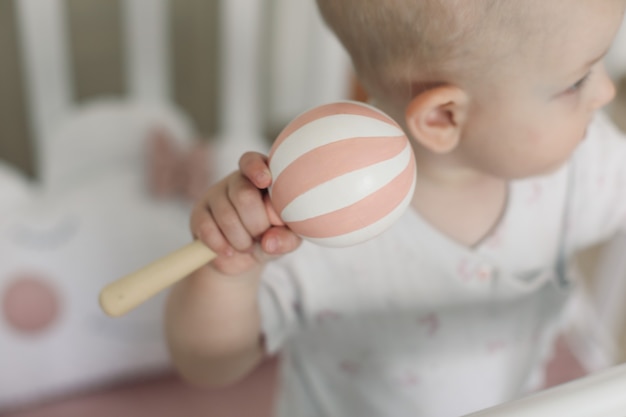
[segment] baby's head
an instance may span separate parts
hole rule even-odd
[[[449,165],[475,169],[493,175],[509,178],[524,177],[554,169],[565,161],[582,138],[594,111],[612,99],[614,90],[601,61],[618,29],[626,4],[623,0],[317,0],[322,15],[349,52],[361,81],[374,102],[398,121],[415,140],[417,159],[444,160]]]
[[[518,39],[508,34],[526,30],[515,16],[522,2],[510,0],[318,0],[322,15],[351,55],[356,69],[371,94],[387,97],[393,92],[402,99],[416,93],[415,89],[451,80],[459,81],[484,76],[493,66],[489,64],[509,58]]]

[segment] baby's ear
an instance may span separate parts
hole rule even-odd
[[[420,93],[407,105],[405,116],[407,128],[413,137],[426,148],[436,153],[446,153],[455,149],[459,143],[465,122],[467,118],[469,99],[466,92],[460,88],[448,85],[434,87]]]

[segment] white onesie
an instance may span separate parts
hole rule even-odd
[[[281,352],[281,376],[277,412],[279,417],[448,417],[461,416],[517,397],[540,386],[543,367],[575,278],[564,266],[573,252],[607,238],[626,222],[626,141],[604,116],[598,116],[588,130],[588,135],[569,163],[551,175],[511,182],[506,212],[492,234],[474,249],[463,246],[434,229],[411,209],[389,230],[371,241],[350,248],[323,248],[305,242],[300,249],[270,264],[265,270],[260,295],[263,326],[268,353]]]

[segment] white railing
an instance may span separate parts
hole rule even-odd
[[[65,20],[65,3],[60,0],[24,0],[16,2],[22,53],[29,107],[29,120],[34,136],[35,161],[39,165],[45,164],[45,156],[48,151],[48,143],[44,137],[71,113],[73,90],[71,80],[67,26]]]
[[[622,365],[578,380],[549,389],[530,396],[466,416],[467,417],[617,417],[626,417],[626,365]]]
[[[158,102],[168,102],[171,98],[171,76],[168,63],[170,58],[167,21],[167,0],[125,0],[121,2],[123,22],[124,37],[126,44],[124,60],[126,64],[125,72],[126,76],[126,83],[129,87],[131,97],[136,100]]]

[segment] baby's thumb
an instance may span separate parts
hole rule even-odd
[[[277,227],[273,227],[267,230],[261,238],[260,245],[263,253],[270,258],[286,254],[295,250],[300,246],[302,239],[286,227],[281,226]]]
[[[264,195],[264,204],[269,221],[272,226],[264,233],[258,246],[260,250],[256,257],[261,262],[269,260],[293,251],[300,246],[302,239],[286,227],[274,209],[268,194]]]

